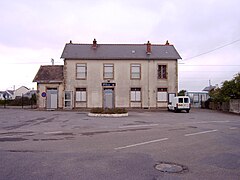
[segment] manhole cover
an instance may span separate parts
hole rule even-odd
[[[155,165],[155,169],[156,169],[162,172],[171,173],[180,173],[188,171],[188,168],[186,166],[174,163],[168,162],[161,162]]]

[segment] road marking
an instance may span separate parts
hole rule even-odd
[[[168,138],[161,138],[163,139],[158,139],[150,141],[148,141],[140,143],[129,145],[121,147],[114,148],[115,150],[119,150],[127,148],[134,147],[147,144],[153,143],[157,142],[164,141],[168,140]]]
[[[64,133],[61,131],[55,131],[51,132],[44,132],[44,134],[53,134]]]
[[[216,129],[214,130],[204,131],[190,134],[186,134],[183,136],[190,136],[202,134],[214,132],[219,131]]]
[[[180,124],[199,124],[212,123],[226,123],[231,122],[227,120],[225,121],[205,121],[193,122],[179,123]]]
[[[119,128],[131,128],[144,127],[153,126],[157,126],[160,124],[145,124],[141,125],[135,125],[123,126],[119,126]]]
[[[233,130],[237,129],[237,127],[231,127],[228,129]]]

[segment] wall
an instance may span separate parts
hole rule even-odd
[[[230,107],[229,111],[235,113],[240,114],[240,99],[231,99],[230,102]]]
[[[130,98],[130,87],[137,87],[141,88],[142,96],[142,102],[131,105],[144,108],[151,107],[166,107],[167,103],[165,102],[161,103],[156,101],[157,95],[157,88],[168,88],[168,93],[178,93],[177,70],[177,60],[161,60],[157,61],[149,60],[151,61],[143,60],[78,60],[65,60],[64,77],[65,91],[73,91],[73,101],[75,98],[75,88],[87,88],[87,107],[102,107],[103,103],[103,90],[102,83],[108,81],[103,79],[103,63],[114,63],[114,79],[109,81],[117,84],[114,88],[115,92],[115,107],[131,107]],[[76,80],[76,63],[87,63],[87,80]],[[141,80],[130,80],[130,63],[137,63],[141,64]],[[167,65],[168,71],[168,80],[159,80],[157,77],[157,64]],[[74,107],[80,107],[81,105],[73,103]],[[149,98],[148,95],[148,89],[149,91]]]
[[[57,88],[58,90],[58,108],[63,108],[63,97],[64,99],[63,92],[64,92],[63,88],[63,84],[58,83],[56,84],[39,84],[38,82],[37,87],[37,107],[41,109],[42,107],[42,109],[46,108],[46,97],[42,97],[41,95],[43,92],[47,92],[47,88]]]

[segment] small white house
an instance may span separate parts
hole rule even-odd
[[[21,97],[25,94],[30,91],[27,87],[23,86],[20,87],[14,91],[13,99]]]

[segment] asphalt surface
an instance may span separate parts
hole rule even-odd
[[[188,113],[176,113],[164,111],[153,112],[145,111],[129,111],[129,117],[116,118],[88,117],[86,112],[74,111],[45,111],[14,109],[0,109],[0,179],[8,180],[49,179],[80,179],[87,180],[98,179],[103,180],[107,179],[132,180],[187,179],[223,179],[240,180],[240,116],[210,110],[194,109]],[[164,172],[155,169],[155,166],[161,162],[180,165],[185,167],[184,171],[176,173]]]

